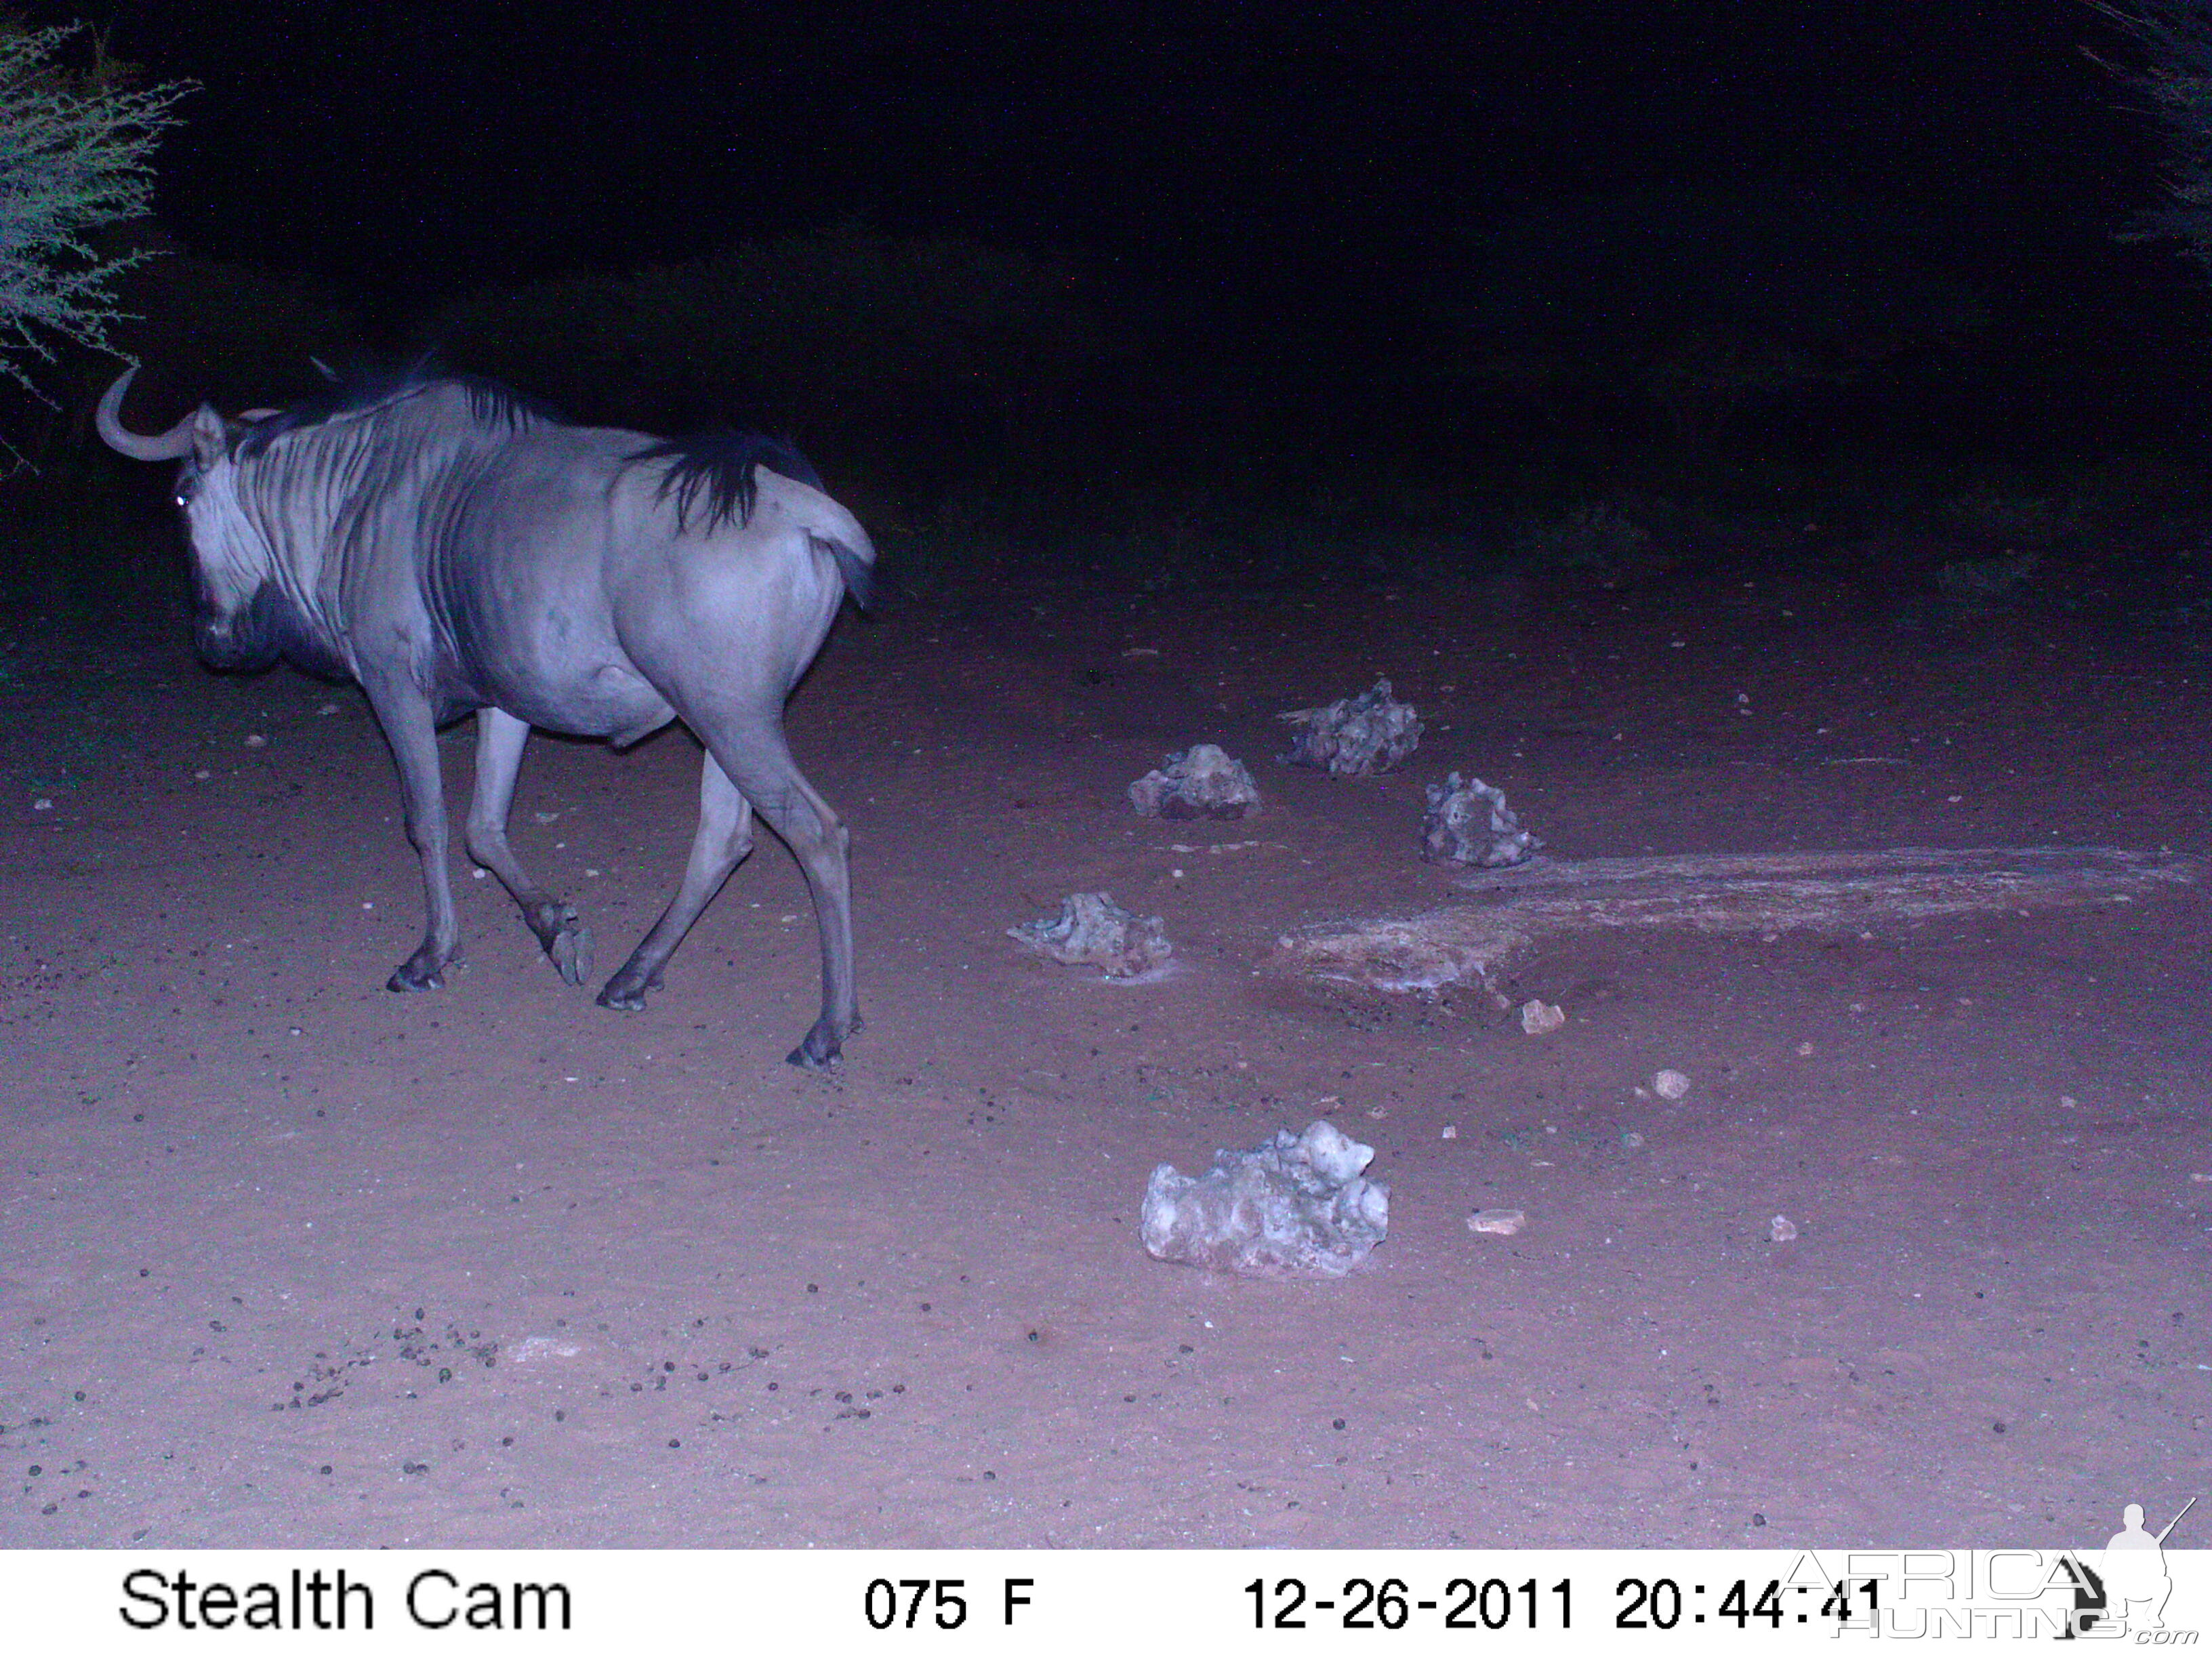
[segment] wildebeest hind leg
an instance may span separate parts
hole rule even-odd
[[[856,996],[848,854],[850,833],[795,766],[779,724],[746,724],[702,734],[751,805],[789,845],[805,876],[814,903],[822,947],[823,1005],[817,1020],[787,1059],[790,1064],[814,1070],[835,1066],[841,1059],[842,1039],[860,1028]]]
[[[524,919],[567,983],[580,986],[589,976],[592,938],[574,908],[539,887],[520,866],[505,835],[523,750],[531,729],[526,722],[494,707],[479,711],[476,781],[465,836],[469,854],[477,863],[494,872],[520,908]]]
[[[600,1006],[630,1011],[643,1008],[646,992],[659,984],[661,969],[702,910],[751,848],[750,807],[711,753],[703,761],[700,788],[701,816],[690,856],[678,893],[621,970],[612,976],[598,999]]]

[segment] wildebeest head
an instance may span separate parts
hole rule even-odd
[[[112,449],[138,459],[179,461],[174,496],[185,518],[191,548],[197,602],[195,631],[199,653],[212,667],[253,671],[273,665],[283,647],[285,605],[269,543],[240,506],[236,443],[266,411],[254,411],[244,421],[229,421],[205,403],[170,428],[151,437],[130,432],[120,424],[119,410],[136,369],[125,370],[102,397],[95,416],[99,434]]]

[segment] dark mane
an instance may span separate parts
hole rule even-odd
[[[477,376],[436,374],[423,362],[402,371],[367,373],[342,378],[288,409],[249,424],[233,443],[233,457],[242,459],[262,454],[277,437],[447,385],[465,391],[471,418],[484,423],[504,423],[511,431],[534,422],[560,424],[560,417],[548,407],[494,380]]]
[[[758,465],[817,489],[823,489],[819,476],[793,443],[734,429],[725,428],[655,442],[630,454],[629,465],[664,460],[669,463],[656,494],[656,500],[675,499],[678,531],[682,530],[702,492],[705,497],[705,530],[711,532],[726,520],[743,526],[749,520],[756,495],[754,468]]]

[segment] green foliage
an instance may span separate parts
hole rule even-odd
[[[128,73],[106,58],[96,40],[92,67],[72,70],[58,56],[82,26],[0,31],[0,372],[34,392],[28,365],[53,361],[61,341],[104,349],[122,313],[113,292],[118,277],[149,256],[146,248],[103,252],[93,242],[96,229],[145,215],[153,189],[151,157],[162,130],[176,123],[171,110],[190,88],[179,82],[136,90],[124,84]]]

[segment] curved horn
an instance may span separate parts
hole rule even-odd
[[[118,453],[143,460],[178,459],[191,453],[194,416],[190,415],[163,434],[149,437],[131,433],[120,425],[119,412],[123,399],[137,371],[135,367],[125,370],[102,397],[96,411],[96,427],[102,440]]]

